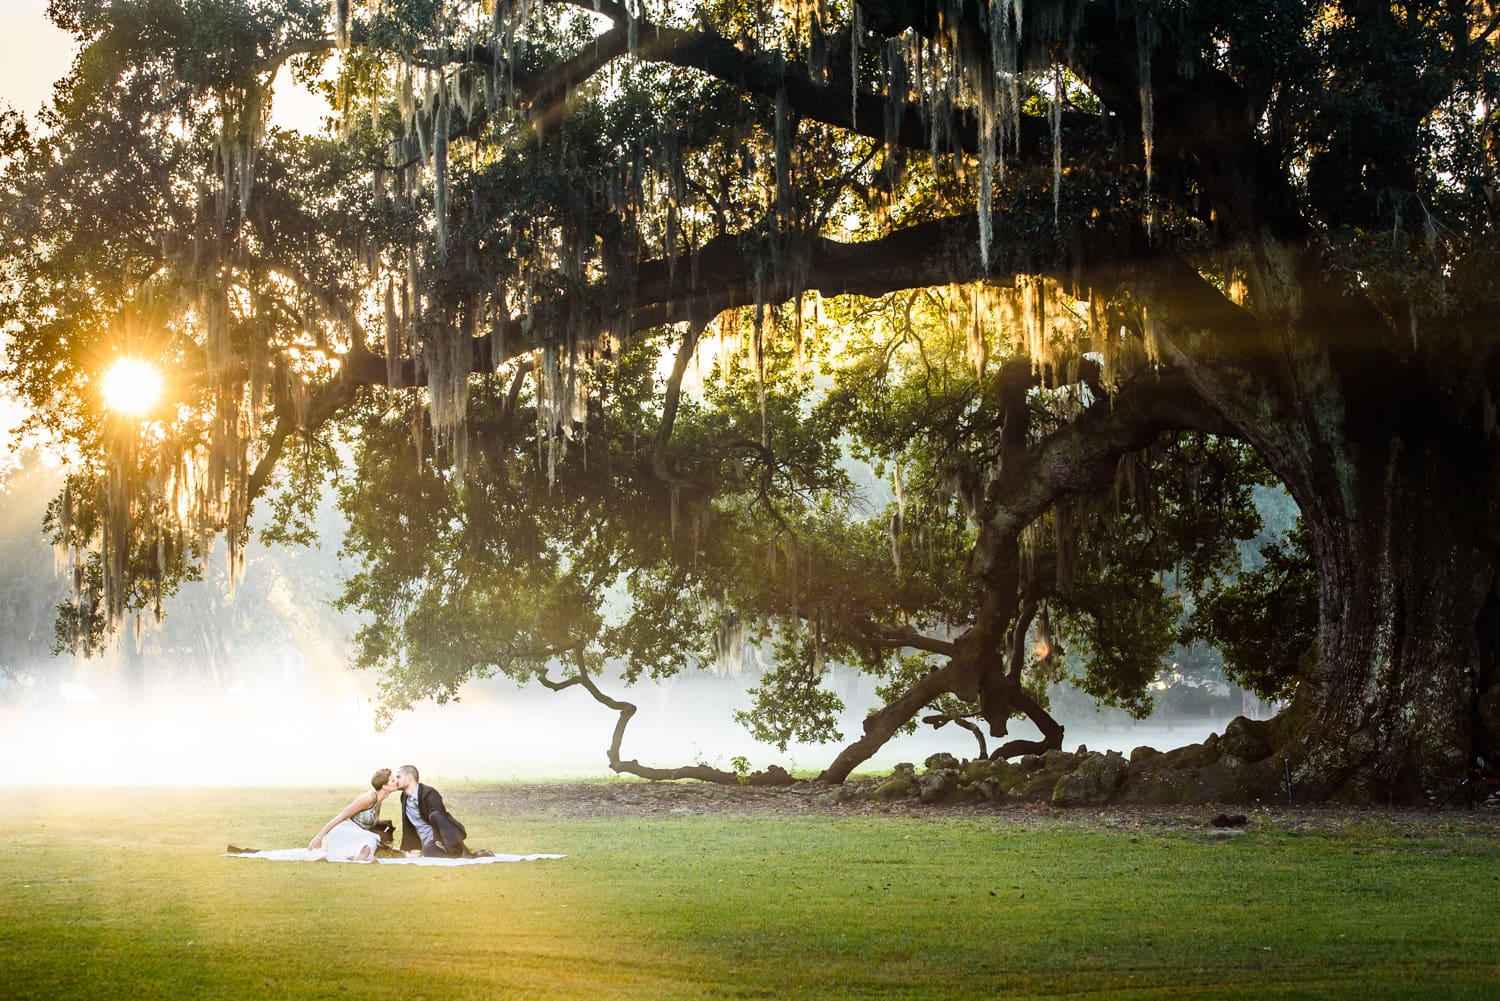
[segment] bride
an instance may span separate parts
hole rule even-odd
[[[325,858],[371,860],[382,839],[375,829],[383,800],[398,787],[389,768],[381,768],[371,778],[372,789],[362,793],[339,813],[327,822],[308,844],[309,851],[322,850]]]

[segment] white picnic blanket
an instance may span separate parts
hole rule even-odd
[[[237,853],[225,853],[226,857],[245,858],[256,858],[278,861],[306,862],[313,861],[347,862],[361,864],[398,864],[446,867],[565,858],[563,854],[532,854],[522,855],[497,853],[492,856],[472,858],[449,858],[414,856],[386,857],[363,861],[355,859],[327,858],[323,851],[315,851],[304,848],[291,848]]]

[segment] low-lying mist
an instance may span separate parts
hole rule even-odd
[[[495,678],[466,685],[458,702],[420,705],[377,733],[368,677],[347,675],[241,684],[220,692],[184,690],[110,696],[78,683],[63,684],[46,696],[0,705],[0,746],[13,780],[23,784],[268,786],[277,785],[346,785],[355,789],[378,767],[413,763],[436,782],[609,777],[606,751],[617,715],[577,689],[556,693]],[[665,768],[702,761],[728,770],[740,755],[756,770],[773,763],[814,773],[830,762],[843,745],[792,745],[784,752],[755,742],[732,715],[750,704],[744,679],[695,676],[629,687],[601,678],[605,690],[640,707],[625,736],[622,755]],[[1128,751],[1141,743],[1165,749],[1200,740],[1224,722],[1208,719],[1104,725],[1100,719],[1067,719],[1067,746]],[[917,762],[938,750],[973,758],[978,746],[971,734],[951,726],[895,738],[861,770],[886,770],[899,761]],[[860,720],[876,701],[865,680],[851,673],[838,693],[848,706],[839,723],[846,740],[858,736]],[[1036,736],[1029,723],[1015,721],[1011,736]]]

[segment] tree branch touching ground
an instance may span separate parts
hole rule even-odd
[[[560,681],[554,681],[543,671],[536,676],[540,684],[552,691],[562,691],[575,686],[582,687],[598,703],[617,712],[618,716],[607,753],[609,765],[612,771],[655,781],[694,779],[720,784],[736,785],[744,782],[754,785],[787,785],[795,780],[782,769],[775,767],[743,777],[734,772],[722,770],[702,763],[671,768],[645,766],[635,759],[621,759],[621,746],[627,726],[637,711],[637,705],[604,694],[580,664],[573,675]]]

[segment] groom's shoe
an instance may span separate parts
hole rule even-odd
[[[469,857],[476,858],[489,858],[494,857],[494,852],[487,849],[480,849],[469,853]]]

